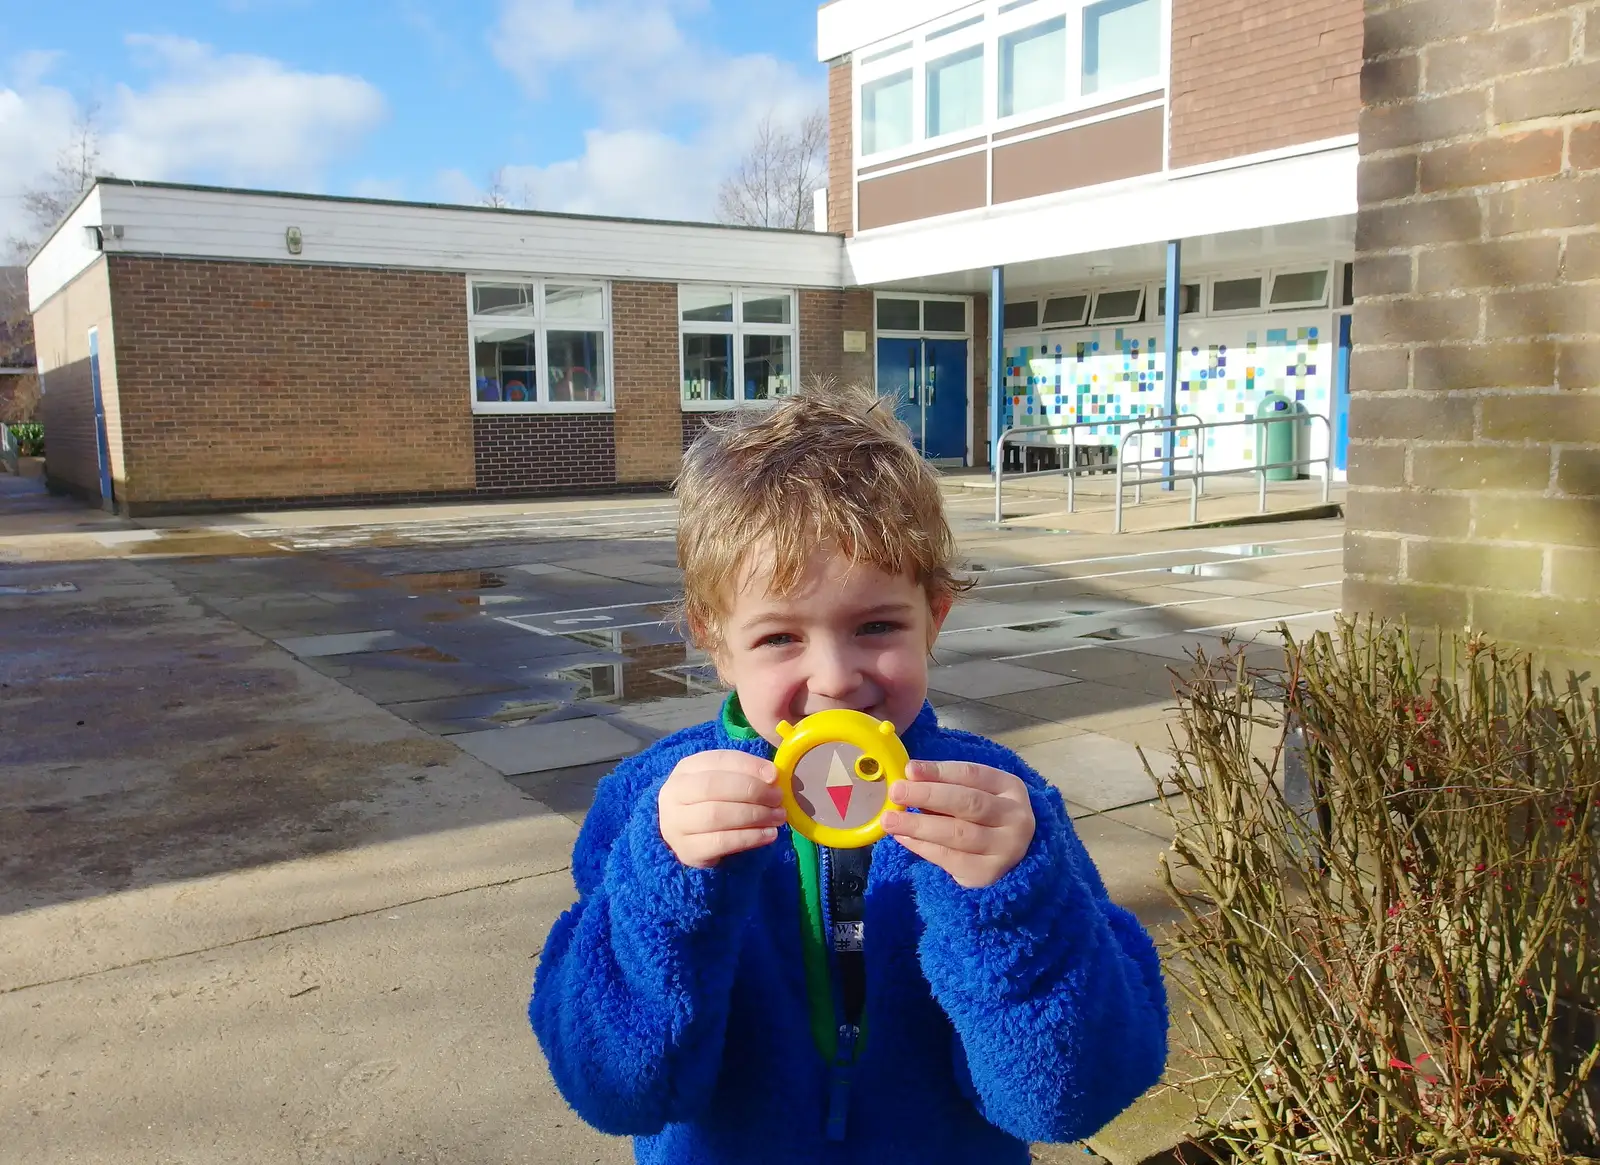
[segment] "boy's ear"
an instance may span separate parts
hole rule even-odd
[[[717,672],[719,679],[726,684],[726,670],[724,666],[725,652],[719,641],[712,638],[709,634],[709,628],[700,620],[690,616],[686,621],[688,630],[693,644],[706,652]],[[716,642],[718,646],[707,646]]]
[[[953,597],[947,595],[930,599],[931,628],[929,648],[931,649],[933,644],[942,630],[942,626],[953,606]]]

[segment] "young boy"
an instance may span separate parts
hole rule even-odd
[[[1055,791],[1011,751],[975,735],[941,728],[926,701],[928,655],[961,584],[937,478],[884,403],[861,391],[811,390],[765,411],[738,411],[693,444],[678,484],[685,623],[733,690],[718,721],[676,733],[623,763],[601,783],[572,858],[579,899],[553,926],[536,975],[529,1015],[561,1092],[586,1121],[605,1132],[634,1135],[637,1161],[653,1163],[815,1162],[1022,1165],[1033,1141],[1070,1141],[1092,1134],[1160,1078],[1166,1057],[1167,1002],[1154,945],[1132,915],[1112,904]],[[915,763],[889,795],[910,811],[885,815],[886,838],[867,849],[829,851],[787,829],[771,760],[778,724],[834,707],[893,722]]]

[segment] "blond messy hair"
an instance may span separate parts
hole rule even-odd
[[[862,385],[839,386],[820,381],[769,408],[737,408],[713,422],[688,450],[675,488],[680,506],[677,548],[685,589],[678,615],[699,647],[714,651],[722,647],[721,628],[754,546],[770,551],[770,590],[778,598],[792,594],[804,578],[814,549],[834,546],[855,565],[867,564],[889,575],[911,574],[933,603],[948,603],[972,584],[953,575],[957,547],[945,514],[938,474],[914,448],[909,431],[895,416],[893,401]]]

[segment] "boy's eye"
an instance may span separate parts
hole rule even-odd
[[[862,625],[858,633],[864,635],[880,635],[889,634],[900,629],[900,624],[886,620],[870,621]]]
[[[762,638],[758,643],[757,647],[778,646],[785,646],[795,641],[794,636],[788,633],[773,633]]]

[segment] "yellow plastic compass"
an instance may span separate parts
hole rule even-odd
[[[828,710],[805,717],[797,726],[782,721],[776,728],[782,742],[776,750],[774,761],[789,825],[797,832],[817,844],[835,848],[857,848],[869,845],[883,837],[882,818],[886,812],[902,808],[888,799],[887,790],[893,782],[904,778],[909,757],[892,724],[852,710]]]

